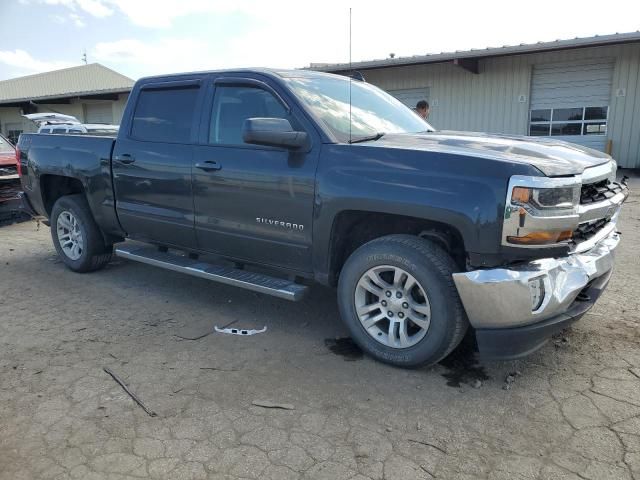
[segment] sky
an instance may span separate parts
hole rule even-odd
[[[314,62],[347,62],[349,58],[349,8],[352,7],[352,61],[388,58],[390,54],[405,56],[517,44],[640,30],[640,0],[581,1],[513,0],[404,1],[400,0],[382,2],[353,0],[349,3],[338,0],[299,1],[283,0],[0,0],[0,80],[79,65],[85,51],[89,63],[97,62],[135,79],[148,75],[221,68],[250,67],[299,68]]]

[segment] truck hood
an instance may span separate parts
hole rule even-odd
[[[581,174],[587,168],[605,163],[611,159],[610,155],[585,147],[551,138],[502,135],[471,132],[435,131],[416,134],[387,134],[377,141],[366,143],[372,146],[447,153],[475,157],[491,158],[504,161],[522,163],[534,166],[546,176],[560,176]]]

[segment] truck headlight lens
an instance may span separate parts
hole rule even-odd
[[[576,207],[579,201],[580,189],[578,186],[572,187],[548,188],[540,188],[520,187],[513,187],[511,200],[513,204],[531,208],[535,210],[557,210],[572,209]]]
[[[511,177],[508,188],[503,223],[502,244],[506,246],[515,246],[523,248],[534,248],[566,245],[572,239],[573,231],[578,227],[581,180],[579,176],[554,178],[544,177],[535,177],[515,175]]]

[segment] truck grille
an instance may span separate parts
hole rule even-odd
[[[611,182],[607,179],[606,179],[599,182],[585,185],[582,186],[580,200],[580,204],[590,204],[599,202],[610,198],[623,191],[623,186],[616,182]]]
[[[598,233],[610,220],[609,218],[603,218],[594,221],[581,224],[578,227],[573,233],[572,240],[575,243],[579,243],[588,240]]]

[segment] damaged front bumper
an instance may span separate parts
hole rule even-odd
[[[608,283],[614,263],[614,252],[620,240],[619,234],[615,230],[610,232],[589,250],[559,258],[547,258],[503,268],[479,270],[453,274],[454,280],[471,325],[475,328],[478,345],[481,355],[491,358],[510,359],[524,356],[541,347],[551,336],[582,316],[591,308]]]

